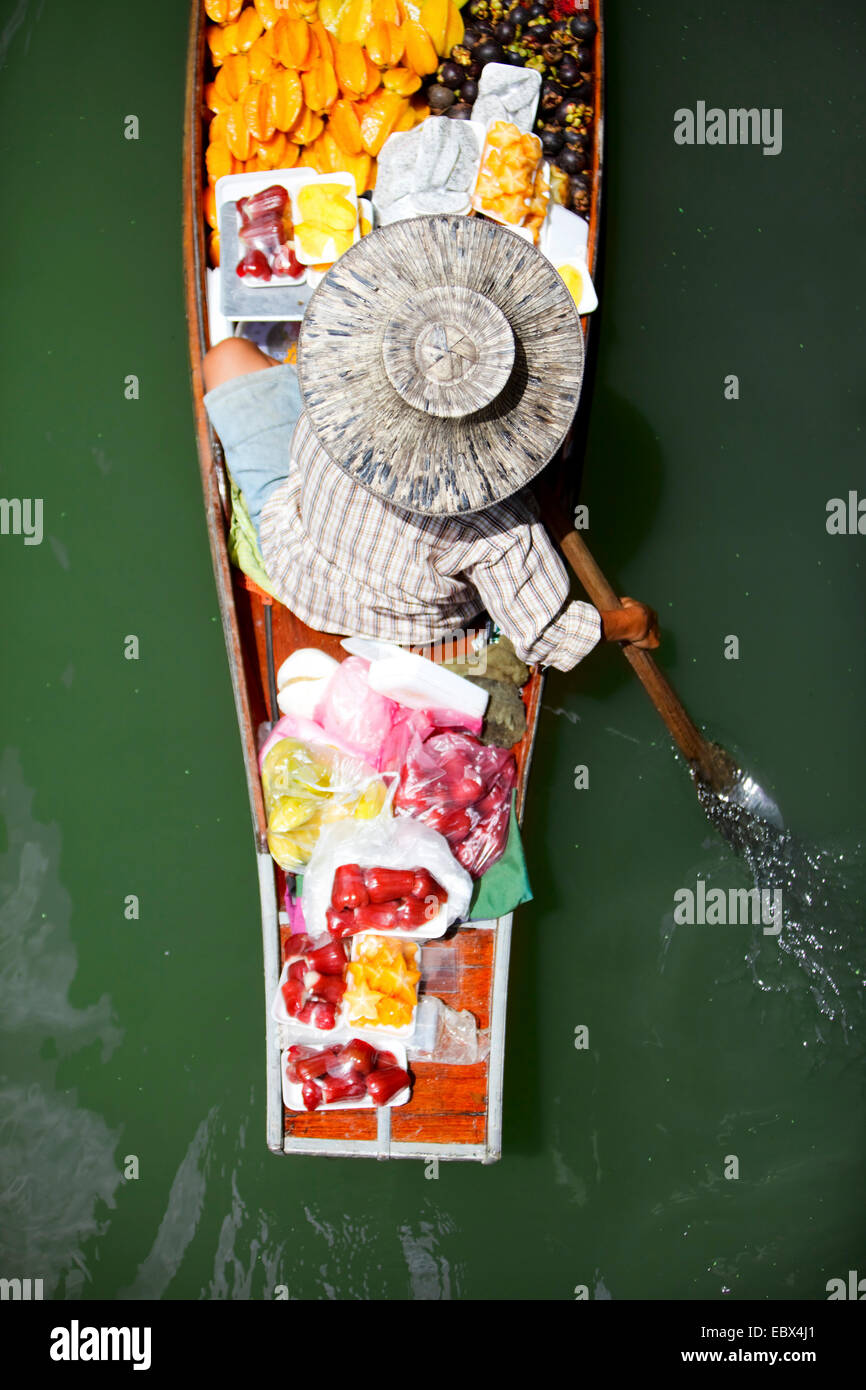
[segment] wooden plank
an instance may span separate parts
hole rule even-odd
[[[459,1115],[453,1114],[419,1115],[405,1107],[392,1112],[392,1155],[398,1143],[405,1142],[443,1144],[483,1144],[486,1132],[486,1118],[483,1113]]]

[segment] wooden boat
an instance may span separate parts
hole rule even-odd
[[[227,542],[231,511],[230,488],[221,448],[203,405],[202,359],[210,344],[207,303],[205,226],[201,211],[205,123],[209,116],[202,99],[209,58],[205,40],[206,21],[201,0],[193,0],[188,57],[184,157],[184,212],[183,245],[195,422],[210,545],[239,725],[253,826],[261,904],[266,1012],[267,1144],[274,1153],[494,1162],[500,1157],[507,992],[512,915],[456,929],[444,940],[455,954],[459,987],[452,995],[436,991],[454,1009],[469,1009],[491,1038],[487,1060],[467,1066],[412,1063],[413,1088],[410,1103],[395,1109],[294,1113],[283,1108],[279,1030],[269,1008],[278,983],[286,928],[279,920],[285,881],[268,852],[266,816],[257,762],[257,730],[274,718],[273,672],[296,647],[317,647],[340,659],[344,654],[338,637],[313,631],[282,605],[271,602],[230,563]],[[600,0],[577,8],[597,21],[594,99],[595,118],[587,262],[593,274],[598,251],[602,149],[603,41]],[[522,821],[541,704],[544,672],[534,668],[523,692],[527,718],[526,734],[514,750],[519,770],[517,810]]]

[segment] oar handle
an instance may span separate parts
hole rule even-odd
[[[648,650],[624,642],[620,647],[670,732],[675,744],[694,771],[715,790],[720,790],[731,781],[727,770],[721,766],[716,752],[703,736]],[[560,548],[595,606],[602,612],[622,608],[620,600],[589,550],[579,532],[571,528],[561,532],[554,528]]]

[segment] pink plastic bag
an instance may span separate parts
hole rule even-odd
[[[330,678],[321,701],[314,710],[314,717],[329,737],[339,738],[343,747],[376,766],[379,762],[382,746],[393,724],[398,708],[395,702],[371,690],[365,678],[370,662],[351,656],[344,660]]]
[[[517,780],[516,762],[510,750],[483,745],[471,734],[439,730],[423,740],[417,734],[409,747],[394,801],[395,815],[413,816],[440,832],[448,842],[453,854],[473,878],[478,878],[501,857],[507,842],[512,792]]]

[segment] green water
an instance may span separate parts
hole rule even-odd
[[[44,499],[44,542],[0,536],[2,644],[0,1274],[43,1279],[54,1298],[263,1298],[285,1283],[293,1298],[572,1298],[576,1284],[617,1299],[824,1299],[827,1279],[865,1268],[862,1002],[863,537],[826,534],[825,502],[866,484],[862,462],[862,15],[857,4],[609,6],[604,268],[585,483],[593,547],[624,590],[655,603],[666,627],[662,661],[696,715],[760,777],[803,842],[831,856],[842,881],[807,906],[800,959],[763,937],[753,971],[748,927],[673,926],[674,891],[693,885],[749,886],[749,875],[708,826],[647,702],[615,650],[549,680],[529,805],[527,849],[537,898],[515,924],[501,1164],[443,1167],[428,1181],[422,1165],[279,1159],[266,1152],[260,923],[245,786],[205,533],[190,410],[180,250],[180,163],[186,6],[175,0],[132,6],[8,0],[0,6],[2,172],[5,180],[2,495]],[[784,109],[783,152],[674,145],[673,111],[698,102]],[[822,952],[843,999],[834,1019],[809,984],[808,960]],[[126,115],[140,117],[140,140],[123,139]],[[140,399],[123,398],[127,374],[140,377]],[[724,399],[726,375],[739,376],[739,400]],[[574,789],[576,765],[589,766],[589,790]],[[139,921],[124,918],[127,895],[140,897]],[[724,659],[728,636],[739,637],[739,660]],[[578,1025],[589,1027],[588,1050],[573,1046]],[[128,636],[139,638],[139,660],[123,656]]]

